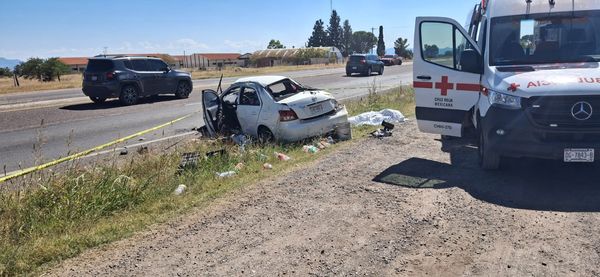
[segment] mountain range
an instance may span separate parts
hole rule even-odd
[[[9,59],[1,57],[0,58],[0,68],[4,68],[7,67],[11,69],[12,69],[17,65],[23,62],[17,59]]]

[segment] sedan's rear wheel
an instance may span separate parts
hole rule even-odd
[[[139,98],[139,95],[138,90],[135,86],[131,85],[124,86],[119,97],[120,102],[124,105],[127,106],[134,105],[138,102]]]
[[[367,69],[366,76],[371,76],[372,74],[372,68],[370,67]]]
[[[258,130],[258,142],[261,144],[267,144],[271,143],[275,141],[275,138],[271,130],[270,131],[267,127],[261,126]]]
[[[94,103],[101,104],[99,103],[104,103],[107,99],[108,98],[100,97],[95,97],[91,96],[89,97]]]
[[[383,65],[378,73],[379,75],[383,75],[384,71],[384,68]]]
[[[191,93],[192,89],[192,88],[189,82],[184,81],[180,81],[182,82],[179,82],[175,95],[176,97],[180,99],[184,99],[188,98]]]

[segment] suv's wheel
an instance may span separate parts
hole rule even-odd
[[[107,99],[108,98],[100,97],[96,97],[90,96],[89,98],[95,103],[99,104],[100,103],[104,103]]]
[[[370,67],[367,69],[366,76],[371,76],[372,74],[372,68]]]
[[[479,162],[482,169],[487,170],[495,170],[499,169],[501,160],[501,156],[488,146],[483,132],[480,126],[479,137],[479,145],[478,149],[479,157]]]
[[[384,71],[384,68],[383,65],[378,73],[379,75],[383,75]]]
[[[261,126],[258,130],[258,140],[260,144],[267,144],[269,143],[274,142],[275,138],[272,132],[267,127]]]
[[[192,90],[192,88],[189,82],[185,81],[182,81],[178,83],[177,90],[176,89],[175,95],[177,98],[182,99],[188,98]]]
[[[135,86],[131,85],[126,85],[128,86],[123,87],[121,93],[119,97],[120,102],[124,105],[128,106],[130,105],[134,105],[138,102],[139,96],[138,90]]]
[[[348,71],[346,71],[346,76],[351,77],[352,73]]]

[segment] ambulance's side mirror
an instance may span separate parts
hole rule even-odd
[[[460,66],[462,71],[478,74],[483,74],[483,62],[480,54],[476,50],[472,49],[468,49],[463,51],[462,52],[460,58]]]

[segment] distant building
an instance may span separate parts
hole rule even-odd
[[[84,71],[87,66],[88,61],[89,57],[62,57],[58,60],[66,65],[70,67],[72,73],[80,73]],[[154,53],[149,54],[107,54],[107,56],[122,56],[145,57],[153,57],[161,59],[174,68],[179,68],[177,60],[172,56],[168,54]]]
[[[74,73],[79,73],[84,71],[86,67],[88,62],[88,58],[86,57],[64,57],[57,59],[61,62],[71,68],[71,72]]]
[[[240,59],[241,54],[237,53],[201,53],[199,54],[193,54],[185,56],[178,56],[179,60],[183,68],[206,69],[215,69],[229,67],[242,67],[246,65],[243,59]]]
[[[315,47],[311,48],[302,48],[280,49],[269,49],[258,51],[252,54],[252,61],[259,67],[263,67],[283,65],[315,64],[339,63],[343,61],[343,57],[341,51],[335,47]]]

